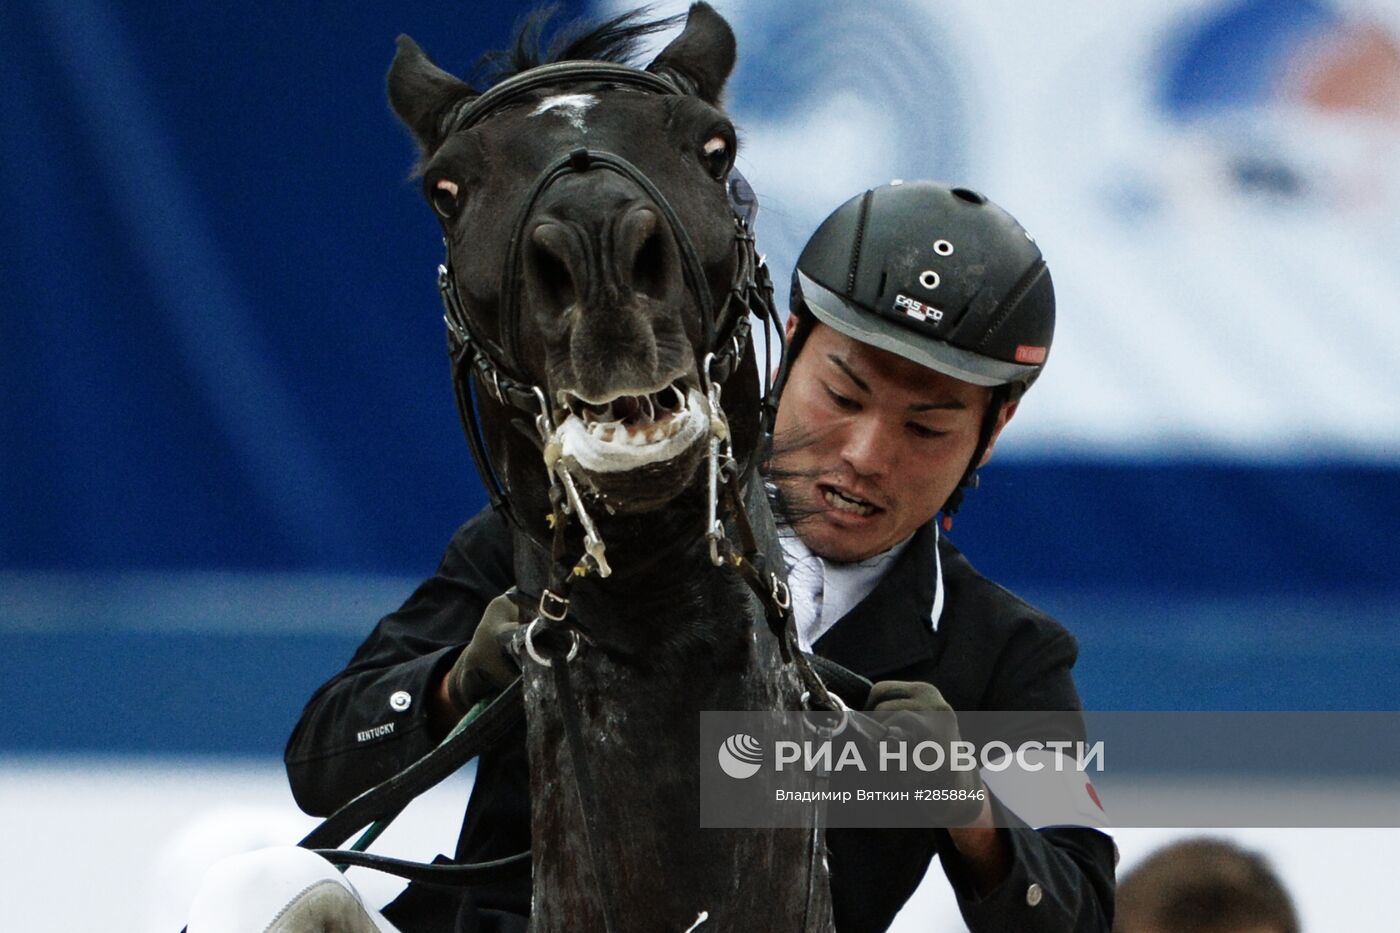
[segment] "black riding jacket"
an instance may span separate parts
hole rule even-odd
[[[286,749],[285,760],[294,797],[306,812],[323,816],[432,750],[426,703],[429,692],[468,641],[487,603],[513,583],[510,532],[503,519],[488,510],[457,531],[435,575],[423,583],[400,609],[382,619],[344,670],[319,689],[308,702]],[[1077,655],[1076,641],[1059,624],[980,575],[931,523],[920,530],[873,591],[814,644],[815,651],[872,680],[921,680],[935,685],[955,710],[1069,710],[1081,707],[1070,672]],[[1108,836],[1087,828],[1006,829],[1013,856],[1011,873],[992,893],[980,898],[965,876],[946,830],[912,829],[829,829],[827,840],[836,928],[841,933],[885,930],[920,882],[933,856],[939,858],[971,931],[1110,931],[1114,896],[1114,847]],[[457,862],[496,859],[530,848],[528,770],[523,733],[519,740],[482,755],[455,854]],[[412,884],[384,913],[405,932],[512,933],[524,930],[530,901],[529,878],[459,893]],[[937,579],[935,548],[941,561],[945,601],[936,632],[929,623]]]

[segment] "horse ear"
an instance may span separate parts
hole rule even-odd
[[[414,41],[405,34],[397,38],[397,51],[387,77],[388,94],[392,109],[412,133],[422,150],[431,152],[442,140],[441,116],[448,107],[467,97],[475,96],[476,92],[469,86],[434,64]]]
[[[697,1],[690,8],[685,28],[680,35],[664,48],[646,70],[654,72],[672,72],[694,84],[697,96],[709,103],[718,105],[724,86],[734,66],[736,55],[735,37],[727,21],[707,3]]]

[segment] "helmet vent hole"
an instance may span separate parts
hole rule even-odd
[[[887,271],[882,271],[877,288],[877,297],[882,296],[885,292],[888,276]]]
[[[951,189],[951,193],[956,197],[966,202],[977,205],[985,204],[987,199],[980,193],[970,189],[962,187],[956,187]]]

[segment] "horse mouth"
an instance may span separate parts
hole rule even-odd
[[[620,393],[608,399],[588,400],[567,389],[557,395],[567,413],[555,433],[562,456],[586,472],[594,474],[620,474],[676,459],[692,449],[709,432],[710,418],[707,401],[697,388],[678,378],[654,390],[634,394]]]

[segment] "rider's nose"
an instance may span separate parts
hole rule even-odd
[[[856,417],[847,425],[842,440],[841,457],[858,476],[879,477],[888,473],[890,453],[887,441],[876,419],[868,417]]]

